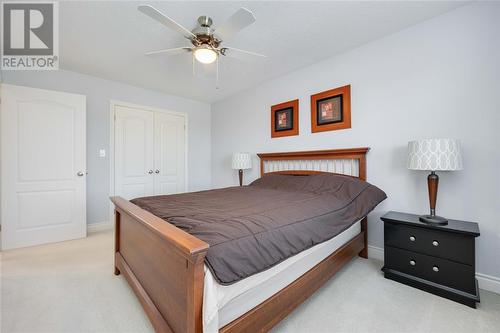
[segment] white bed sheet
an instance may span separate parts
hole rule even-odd
[[[360,221],[333,238],[306,250],[288,259],[269,269],[239,281],[231,285],[225,286],[218,284],[209,269],[205,266],[203,309],[203,328],[205,333],[212,333],[240,316],[264,301],[291,283],[361,232]]]

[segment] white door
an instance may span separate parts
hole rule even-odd
[[[123,197],[128,200],[138,197],[149,196],[154,194],[154,164],[153,160],[154,146],[153,147],[154,139],[154,113],[130,107],[115,105],[115,173],[115,195]]]
[[[85,96],[3,84],[1,88],[1,199],[2,250],[78,238],[86,237],[86,190],[85,186],[86,152],[85,144],[86,108]]]
[[[167,114],[156,111],[154,121],[154,139],[155,145],[154,160],[155,170],[154,195],[171,194],[185,192],[185,152],[185,117],[181,115]]]

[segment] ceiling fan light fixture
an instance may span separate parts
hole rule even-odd
[[[218,55],[216,51],[209,47],[205,46],[201,46],[201,47],[196,48],[194,52],[194,56],[196,60],[204,64],[210,64],[214,62],[217,58]]]

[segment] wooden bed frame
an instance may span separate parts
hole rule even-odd
[[[202,314],[204,279],[204,261],[209,245],[203,241],[191,235],[120,197],[111,197],[115,207],[115,275],[123,274],[140,301],[156,332],[184,332],[189,333],[202,332]],[[220,332],[264,332],[269,330],[291,312],[318,289],[356,255],[367,258],[367,218],[361,221],[361,232],[340,248],[282,290],[254,308],[220,329]],[[366,154],[370,148],[348,149],[258,154],[261,161],[261,175],[268,173],[277,173],[303,175],[325,172],[334,172],[346,174],[343,169],[350,164],[358,171],[356,177],[366,180]],[[291,165],[300,165],[300,170],[288,168]],[[340,171],[335,166],[335,162],[341,162]]]

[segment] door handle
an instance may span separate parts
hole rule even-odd
[[[85,175],[85,173],[81,171],[78,171],[77,174],[77,176],[81,177]]]
[[[153,170],[149,170],[148,173],[149,174],[153,174]]]
[[[160,170],[156,169],[158,170],[155,170],[155,173],[158,174],[160,173]]]

